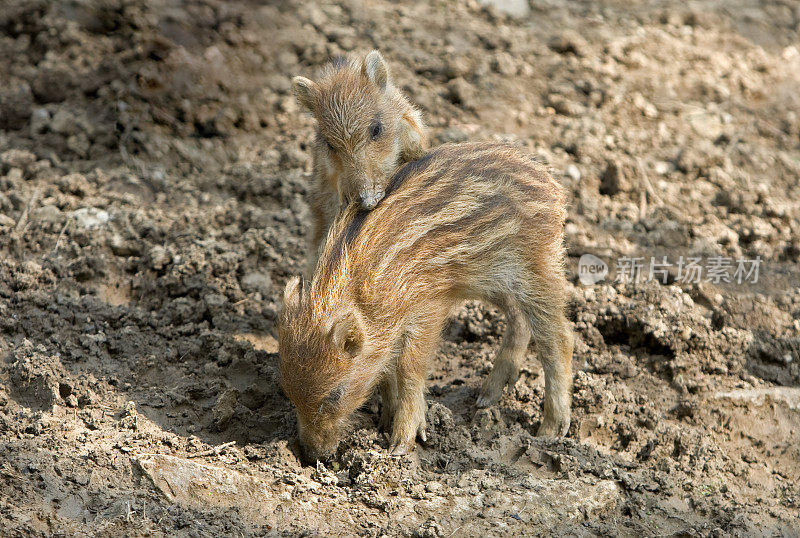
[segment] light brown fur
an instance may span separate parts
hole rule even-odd
[[[309,200],[313,217],[313,227],[310,239],[307,273],[312,270],[321,245],[331,223],[340,210],[350,202],[359,201],[366,210],[374,207],[382,198],[389,179],[399,166],[423,156],[428,145],[426,131],[420,112],[412,106],[399,89],[392,84],[388,67],[379,52],[373,50],[363,59],[339,59],[328,66],[316,83],[304,77],[293,77],[293,87],[299,102],[312,113],[317,121],[317,132],[313,146],[313,177]]]
[[[300,439],[307,456],[313,459],[333,451],[351,416],[380,383],[383,402],[382,425],[391,427],[391,445],[395,454],[412,450],[416,435],[425,436],[425,377],[440,340],[440,333],[451,311],[465,299],[479,299],[498,306],[508,318],[508,328],[493,369],[480,390],[478,406],[496,404],[506,386],[515,384],[532,334],[545,370],[545,395],[543,419],[538,434],[551,436],[565,434],[570,422],[572,334],[564,314],[565,286],[563,232],[566,192],[541,165],[507,145],[482,143],[441,146],[421,159],[405,165],[391,178],[386,196],[371,212],[350,204],[332,226],[311,282],[305,289],[297,278],[288,283],[284,296],[284,306],[278,323],[282,388],[297,408]]]

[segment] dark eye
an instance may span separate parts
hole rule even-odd
[[[335,149],[331,144],[326,138],[322,138],[322,139],[326,146],[329,151],[335,151]]]
[[[378,122],[375,122],[371,128],[371,136],[372,140],[374,140],[378,138],[382,133],[383,129],[382,123]]]

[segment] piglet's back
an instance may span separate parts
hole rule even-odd
[[[317,268],[315,283],[323,295],[341,287],[341,279],[359,283],[356,287],[366,293],[384,289],[413,294],[415,286],[445,293],[456,293],[459,286],[474,287],[475,279],[497,277],[486,272],[513,271],[521,265],[542,273],[563,261],[563,230],[566,196],[564,189],[549,173],[546,166],[508,145],[490,143],[445,144],[420,159],[406,164],[391,178],[385,199],[370,212],[350,206],[333,226]]]

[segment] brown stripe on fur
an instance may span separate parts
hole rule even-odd
[[[343,232],[337,237],[327,264],[329,271],[334,269],[339,261],[343,251],[346,247],[354,241],[364,224],[369,212],[362,209],[357,211],[353,218],[349,222]]]
[[[426,181],[419,185],[418,191],[421,192],[432,188],[442,177],[445,172],[447,177],[446,181],[452,181],[452,178],[464,178],[465,176],[478,174],[479,170],[487,163],[492,162],[490,158],[492,154],[489,148],[481,149],[483,145],[478,145],[478,150],[465,154],[461,152],[454,152],[450,144],[438,148],[430,154],[435,154],[440,160],[444,160],[442,173],[429,176]]]
[[[429,153],[417,160],[407,163],[394,174],[390,180],[385,191],[385,197],[387,197],[399,188],[410,175],[420,173],[428,167],[433,157],[433,153]]]
[[[393,175],[387,196],[369,213],[350,208],[333,225],[320,261],[324,260],[324,274],[318,274],[315,280],[348,279],[359,273],[359,278],[371,278],[368,267],[389,266],[410,268],[416,263],[406,256],[416,248],[436,249],[461,241],[477,241],[480,234],[490,233],[493,227],[512,219],[521,219],[517,225],[521,229],[536,229],[544,233],[560,233],[564,215],[564,190],[546,171],[544,166],[523,156],[519,151],[509,146],[485,143],[441,146],[421,159],[407,164]],[[466,213],[451,221],[436,223],[436,216],[466,203],[460,197],[459,206],[453,206],[454,200],[466,192],[472,192],[476,203],[466,205]],[[409,226],[428,226],[428,231],[405,246],[396,243]],[[390,250],[403,259],[386,259]],[[375,253],[372,258],[362,258],[367,250]],[[430,218],[432,224],[422,225]]]

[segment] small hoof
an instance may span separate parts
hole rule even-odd
[[[536,437],[561,437],[566,435],[569,428],[570,420],[555,421],[543,421],[537,431]]]
[[[402,443],[391,448],[391,455],[396,456],[403,456],[409,454],[413,449],[413,445],[409,446],[407,443]]]
[[[476,401],[476,406],[479,408],[486,408],[494,405],[498,403],[501,399],[501,395],[489,395],[482,393],[480,393]]]

